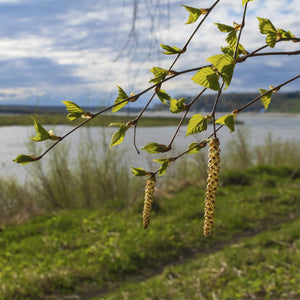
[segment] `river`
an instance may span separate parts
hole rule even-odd
[[[236,126],[238,129],[243,128],[248,128],[248,140],[250,145],[257,145],[262,143],[271,131],[273,139],[281,138],[281,141],[294,139],[300,142],[300,114],[284,114],[262,113],[258,114],[252,113],[242,113],[238,116],[238,120],[245,122],[244,124]],[[27,178],[30,165],[22,166],[17,164],[12,161],[18,154],[29,154],[27,148],[26,143],[30,142],[28,136],[35,136],[35,134],[33,126],[4,126],[0,128],[0,136],[1,140],[0,149],[0,177],[13,176],[19,179]],[[137,144],[139,148],[150,142],[155,142],[164,144],[168,144],[176,128],[174,127],[145,127],[137,129]],[[149,159],[149,154],[142,151],[140,155],[137,155],[132,143],[133,139],[133,130],[129,130],[122,145],[118,146],[120,150],[127,149],[128,154],[126,158],[129,165],[140,166],[139,163],[145,164]],[[103,128],[97,127],[91,127],[89,128],[82,128],[66,139],[71,145],[71,149],[77,149],[78,143],[81,143],[82,137],[88,133],[96,140],[101,140],[103,137]],[[174,144],[174,148],[179,151],[184,150],[189,143],[195,141],[199,141],[207,136],[204,132],[193,136],[185,136],[186,126],[180,130]],[[220,140],[223,145],[233,138],[235,133],[231,133],[228,128],[223,128],[219,133]],[[68,126],[55,126],[55,134],[62,135],[72,128]],[[105,135],[108,139],[117,128],[105,128]],[[59,151],[60,144],[57,148],[51,151]],[[42,159],[47,161],[47,155]],[[46,129],[52,129],[48,126],[45,126]],[[72,150],[70,155],[77,151]],[[52,155],[50,151],[48,155]],[[101,159],[101,154],[98,158]]]

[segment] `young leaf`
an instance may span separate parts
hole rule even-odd
[[[127,128],[126,124],[119,124],[116,126],[119,126],[119,130],[118,130],[112,135],[111,140],[110,147],[112,147],[122,143],[124,139],[126,131],[127,131],[128,127]],[[114,126],[118,123],[113,123],[109,125],[112,126]]]
[[[259,21],[259,28],[261,33],[263,34],[267,34],[266,42],[272,49],[275,45],[277,40],[277,31],[276,29],[270,20],[263,18],[257,17],[257,18]]]
[[[207,117],[205,117],[200,114],[196,114],[194,115],[193,115],[188,124],[186,135],[190,135],[201,132],[202,131],[207,130]]]
[[[225,54],[218,54],[220,55],[215,55],[208,58],[207,60],[211,62],[218,70],[219,71],[222,78],[226,85],[226,88],[230,85],[234,69],[235,63],[233,57],[229,55]]]
[[[34,156],[30,155],[27,155],[21,154],[17,156],[13,161],[22,165],[25,165],[29,163],[37,160],[38,159]]]
[[[190,13],[189,17],[186,23],[184,24],[190,24],[195,23],[203,12],[204,10],[199,9],[192,7],[184,5],[181,6],[184,6],[186,10]]]
[[[198,142],[193,142],[188,146],[188,150],[190,151],[186,152],[189,154],[195,154],[199,152],[202,148],[199,144]],[[190,148],[191,150],[189,150]]]
[[[165,51],[161,53],[168,55],[174,55],[179,53],[183,50],[176,47],[172,47],[167,45],[160,44],[160,45]]]
[[[228,44],[234,48],[236,47],[237,39],[237,34],[235,30],[234,30],[230,32],[229,33],[226,38],[227,39],[225,39]]]
[[[235,28],[231,26],[219,23],[214,23],[218,28],[221,32],[230,32],[235,31]]]
[[[174,99],[170,99],[170,111],[173,113],[178,113],[186,110],[186,105],[184,103],[186,99],[185,98],[181,98],[178,100]]]
[[[274,48],[277,40],[277,34],[269,33],[268,35],[267,33],[266,42],[271,48]]]
[[[220,84],[219,86],[218,76],[212,68],[213,67],[209,66],[199,70],[191,79],[196,83],[204,87],[211,88],[209,89],[216,90],[220,90]]]
[[[142,148],[142,150],[144,150],[148,152],[149,153],[160,153],[167,152],[171,149],[166,146],[166,145],[155,143],[151,142],[153,143],[149,143]]]
[[[233,57],[234,53],[234,51],[233,47],[229,46],[225,47],[221,47],[221,51],[225,54],[230,56]]]
[[[150,83],[153,82],[155,84],[159,83],[167,76],[168,72],[169,71],[158,67],[153,67],[150,71],[154,74],[154,78],[153,78],[149,81]]]
[[[134,176],[145,176],[150,175],[150,172],[145,171],[143,168],[139,168],[131,167],[132,169],[131,171]]]
[[[257,18],[259,21],[259,29],[262,34],[275,33],[276,35],[277,31],[276,29],[270,20],[265,18],[257,17]]]
[[[79,106],[73,102],[72,101],[68,101],[66,100],[67,101],[62,101],[66,106],[67,111],[68,109],[69,114],[67,115],[67,119],[70,119],[68,120],[72,121],[88,113],[85,111]]]
[[[50,134],[49,133],[36,119],[32,117],[37,135],[36,137],[30,138],[32,140],[37,142],[44,141],[50,139],[52,139]]]
[[[264,89],[259,89],[261,95],[265,94],[266,93],[267,93],[267,94],[263,96],[261,98],[262,104],[263,104],[265,109],[267,109],[269,105],[271,100],[272,92],[270,92],[268,93],[267,92],[269,91]]]
[[[171,98],[170,95],[169,95],[163,90],[159,90],[155,93],[157,93],[157,95],[161,101],[162,103],[166,104],[168,103],[164,100],[170,101]]]
[[[233,114],[230,114],[223,116],[216,120],[215,123],[226,125],[231,131],[234,131],[235,127],[234,129],[234,121],[235,115]]]
[[[165,174],[166,171],[168,167],[173,160],[169,159],[155,159],[152,161],[155,161],[161,164],[161,166],[159,170],[159,174],[160,176],[164,174]]]
[[[242,6],[244,6],[247,2],[254,1],[252,0],[242,0]]]
[[[123,89],[119,86],[118,87],[118,97],[116,99],[114,104],[116,104],[120,102],[121,102],[120,104],[113,107],[112,110],[113,113],[118,111],[126,105],[129,101],[125,101],[124,100],[128,98],[128,96]],[[125,102],[123,102],[122,101],[124,101]]]
[[[295,37],[290,31],[286,31],[282,29],[278,29],[278,31],[281,35],[282,38],[291,39],[291,40]]]

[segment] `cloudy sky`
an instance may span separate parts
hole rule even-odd
[[[184,25],[189,15],[181,5],[208,7],[212,4],[212,0],[193,1],[158,0],[0,0],[0,104],[61,105],[61,100],[71,100],[82,105],[112,104],[116,95],[118,85],[124,88],[128,94],[141,91],[149,86],[148,80],[153,77],[149,70],[154,66],[168,68],[173,58],[160,53],[159,43],[182,47],[196,25]],[[215,22],[231,25],[233,21],[240,23],[242,9],[240,0],[221,0],[204,25],[194,38],[188,50],[173,68],[179,70],[204,65],[207,57],[220,53],[220,46],[225,46],[225,35],[216,29]],[[253,92],[260,88],[267,88],[270,84],[277,85],[300,73],[300,56],[281,56],[253,58],[237,66],[233,82],[227,92]],[[245,32],[241,42],[249,52],[265,44],[265,37],[259,34],[257,16],[271,19],[276,27],[290,30],[295,36],[300,37],[300,0],[269,0],[261,1],[255,0],[249,3]],[[200,88],[190,80],[192,74],[188,74],[163,86],[174,97],[180,94],[194,95]],[[291,43],[281,42],[272,51],[288,51],[299,50],[300,43]],[[300,80],[286,87],[282,91],[300,90]],[[134,12],[136,16],[135,23],[133,17]]]

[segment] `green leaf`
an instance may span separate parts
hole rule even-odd
[[[113,113],[118,111],[126,105],[129,101],[125,101],[124,100],[128,98],[128,96],[123,89],[119,86],[118,87],[118,97],[116,99],[114,104],[116,104],[120,102],[121,102],[120,104],[113,107],[112,110]],[[122,101],[124,101],[125,102],[123,102]]]
[[[27,155],[21,154],[17,156],[13,161],[22,165],[25,165],[29,163],[37,160],[37,157],[31,155]]]
[[[71,122],[72,121],[84,115],[85,115],[89,114],[85,111],[79,106],[73,102],[71,101],[69,101],[65,100],[67,101],[62,101],[66,106],[67,109],[69,113],[67,116],[67,120],[68,118]]]
[[[234,126],[234,121],[235,115],[233,114],[230,114],[223,116],[216,120],[215,123],[216,123],[220,124],[225,125],[232,131],[236,130],[235,129]]]
[[[36,119],[32,117],[37,135],[36,137],[30,138],[32,140],[37,142],[44,141],[50,139],[51,139],[51,135],[49,133]]]
[[[186,135],[190,135],[201,132],[202,131],[207,130],[207,117],[205,117],[200,114],[196,114],[194,115],[193,115],[188,124]]]
[[[266,43],[272,48],[274,48],[277,40],[277,34],[272,33],[268,33],[270,34],[267,34]]]
[[[145,171],[143,168],[139,168],[131,167],[132,169],[131,171],[134,176],[145,176],[150,175],[150,172]]]
[[[218,70],[219,71],[222,78],[226,85],[226,88],[230,85],[233,74],[235,63],[233,57],[227,54],[219,54],[209,57],[207,60],[211,62]]]
[[[165,145],[152,142],[153,143],[149,143],[142,148],[142,150],[144,150],[148,152],[149,153],[160,153],[167,152],[171,149],[169,147]]]
[[[184,103],[186,99],[185,98],[181,98],[178,100],[174,99],[170,99],[170,111],[173,113],[178,113],[186,110],[186,105]]]
[[[164,100],[170,101],[171,98],[170,95],[169,95],[163,90],[158,90],[157,92],[157,96],[158,96],[162,103],[166,104],[168,103]]]
[[[153,67],[150,71],[154,74],[154,78],[153,78],[148,82],[153,82],[155,84],[159,83],[167,76],[168,72],[169,71],[158,67]]]
[[[252,0],[242,0],[242,6],[244,6],[247,2],[254,1]]]
[[[278,29],[278,32],[281,34],[282,38],[291,39],[291,40],[295,37],[290,31],[286,31],[282,29]]]
[[[277,40],[277,31],[275,27],[269,19],[268,19],[257,17],[257,18],[259,21],[259,29],[262,34],[267,34],[266,42],[272,49],[275,45]]]
[[[191,154],[195,154],[199,152],[202,148],[201,145],[200,147],[198,142],[193,142],[188,146],[188,150],[191,149],[191,150],[186,153]]]
[[[262,95],[266,93],[268,94],[265,95],[261,97],[262,104],[263,104],[265,109],[267,109],[269,105],[271,100],[272,92],[267,93],[268,91],[268,90],[263,89],[259,89],[260,94]]]
[[[202,13],[202,11],[203,10],[192,7],[184,5],[181,6],[184,6],[186,10],[190,13],[189,16],[189,17],[186,23],[184,24],[191,24],[196,22]]]
[[[259,21],[259,29],[262,34],[275,33],[276,35],[277,31],[276,29],[270,20],[268,19],[257,17],[257,18]]]
[[[221,76],[226,86],[225,87],[226,90],[229,86],[231,82],[234,70],[235,65],[234,63],[226,65],[222,69]]]
[[[210,88],[210,89],[219,91],[220,90],[219,79],[218,81],[218,76],[212,68],[213,67],[209,66],[199,70],[191,79],[196,83],[204,87]]]
[[[161,53],[168,55],[174,55],[179,53],[183,50],[176,47],[172,47],[167,45],[160,44],[160,45],[165,51]]]
[[[230,55],[232,58],[234,54],[234,50],[233,47],[229,46],[225,47],[221,47],[222,52],[227,55]]]
[[[237,39],[237,34],[235,30],[233,31],[231,31],[227,36],[225,40],[226,40],[228,44],[232,46],[234,48],[236,47]]]
[[[159,170],[159,174],[160,176],[164,174],[165,174],[166,171],[168,167],[173,160],[169,159],[155,159],[152,161],[155,161],[161,164],[161,166]]]
[[[235,28],[231,26],[219,23],[214,23],[218,28],[221,32],[230,32],[235,31]]]
[[[118,130],[112,135],[111,140],[110,147],[112,147],[122,143],[124,139],[126,131],[127,131],[128,127],[127,128],[126,124],[121,124],[117,126],[119,126],[119,130]],[[111,124],[110,124],[110,126],[116,126]],[[115,124],[117,123],[112,123]]]

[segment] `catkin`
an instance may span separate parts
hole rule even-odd
[[[145,188],[145,195],[143,213],[143,228],[145,229],[149,226],[150,222],[150,216],[153,200],[154,195],[155,183],[156,181],[155,176],[152,176],[147,180]]]
[[[215,203],[217,191],[219,173],[220,169],[220,156],[219,139],[213,139],[207,144],[209,145],[208,162],[208,173],[206,193],[205,197],[204,220],[204,225],[203,230],[206,237],[210,235],[213,227],[214,217]]]

